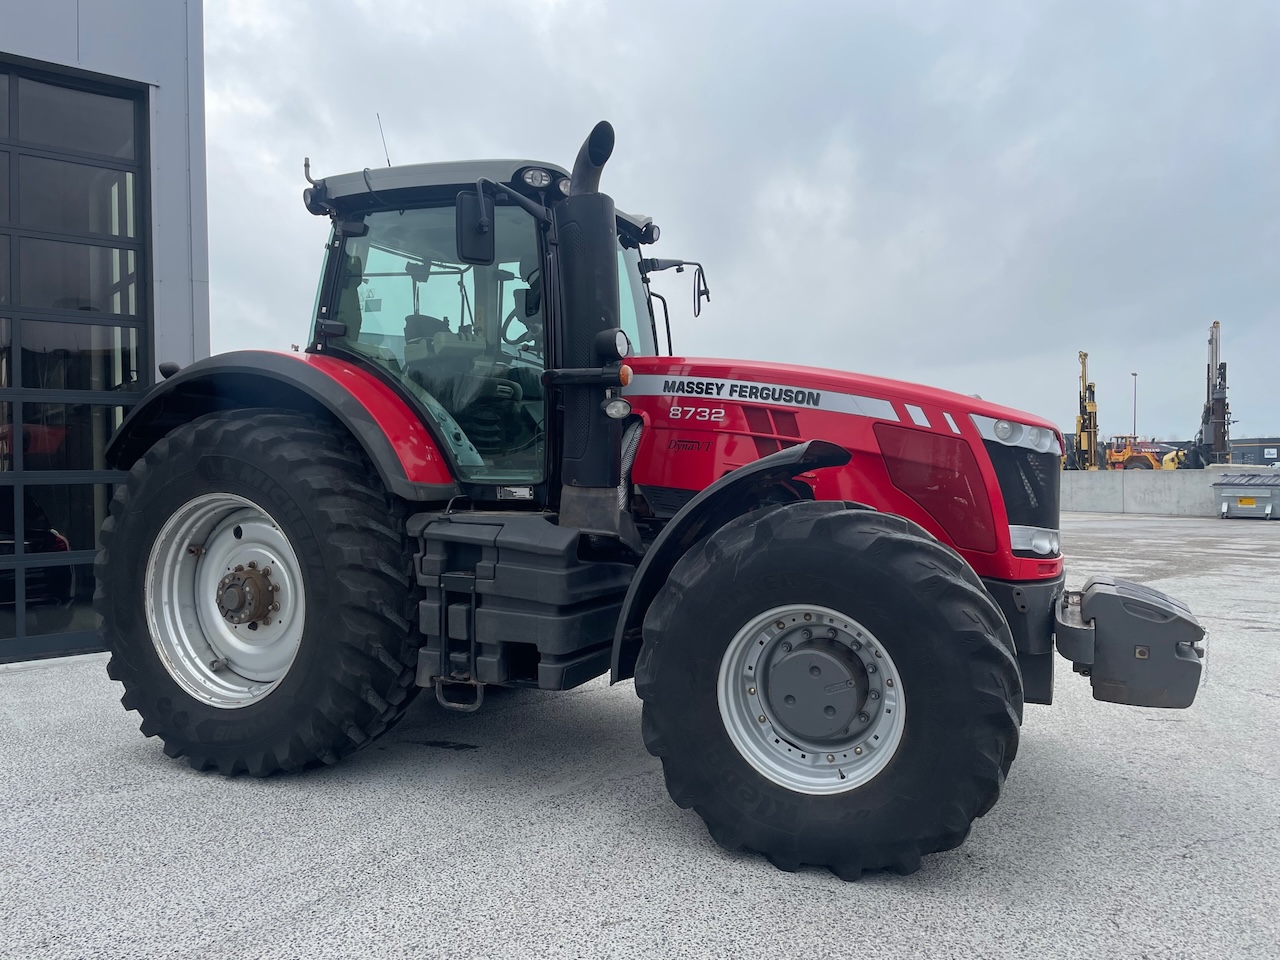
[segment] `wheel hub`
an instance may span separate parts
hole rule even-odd
[[[846,646],[811,640],[796,647],[771,666],[768,676],[769,700],[780,726],[806,740],[824,740],[845,733],[856,720],[868,694],[867,673],[857,658]]]
[[[307,615],[301,562],[283,529],[261,506],[229,492],[200,495],[177,509],[159,531],[148,559],[144,602],[153,643],[168,673],[192,696],[217,708],[233,709],[252,704],[270,693],[286,676],[301,643]]]
[[[251,561],[248,567],[239,565],[220,580],[216,589],[218,611],[227,622],[236,625],[248,623],[268,622],[272,610],[274,585],[270,582],[271,568],[258,569],[255,562]]]
[[[801,794],[828,795],[855,789],[873,779],[890,762],[903,738],[906,709],[901,675],[888,650],[866,626],[834,609],[808,604],[787,604],[757,614],[730,639],[720,664],[717,698],[724,729],[744,759],[769,781]]]

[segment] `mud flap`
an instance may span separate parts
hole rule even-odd
[[[1204,630],[1186,605],[1155,589],[1126,580],[1095,576],[1087,582],[1083,591],[1065,591],[1055,606],[1055,628],[1058,652],[1073,662],[1076,671],[1090,677],[1095,700],[1138,706],[1181,709],[1193,704],[1202,676]]]

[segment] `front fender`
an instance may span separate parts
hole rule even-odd
[[[838,445],[820,440],[812,440],[785,449],[733,470],[697,494],[668,522],[645,554],[632,580],[619,617],[614,639],[611,666],[611,684],[633,677],[642,641],[640,630],[647,609],[683,554],[705,536],[756,506],[772,491],[799,475],[819,468],[846,465],[852,457],[849,451]]]
[[[132,409],[108,445],[105,460],[114,469],[127,470],[168,432],[205,414],[239,408],[284,408],[330,417],[351,433],[367,454],[387,488],[399,496],[416,501],[445,500],[459,493],[447,462],[425,424],[395,391],[371,372],[339,358],[313,354],[241,351],[211,357],[193,364],[158,384]]]

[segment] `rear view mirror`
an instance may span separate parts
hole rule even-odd
[[[475,190],[460,192],[456,200],[456,242],[458,258],[461,262],[479,265],[492,265],[495,260],[494,201],[490,196],[479,196]]]

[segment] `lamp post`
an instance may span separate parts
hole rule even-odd
[[[1136,410],[1137,388],[1137,378],[1138,374],[1135,372],[1130,372],[1133,379],[1133,435],[1136,442],[1137,438],[1136,427]]]

